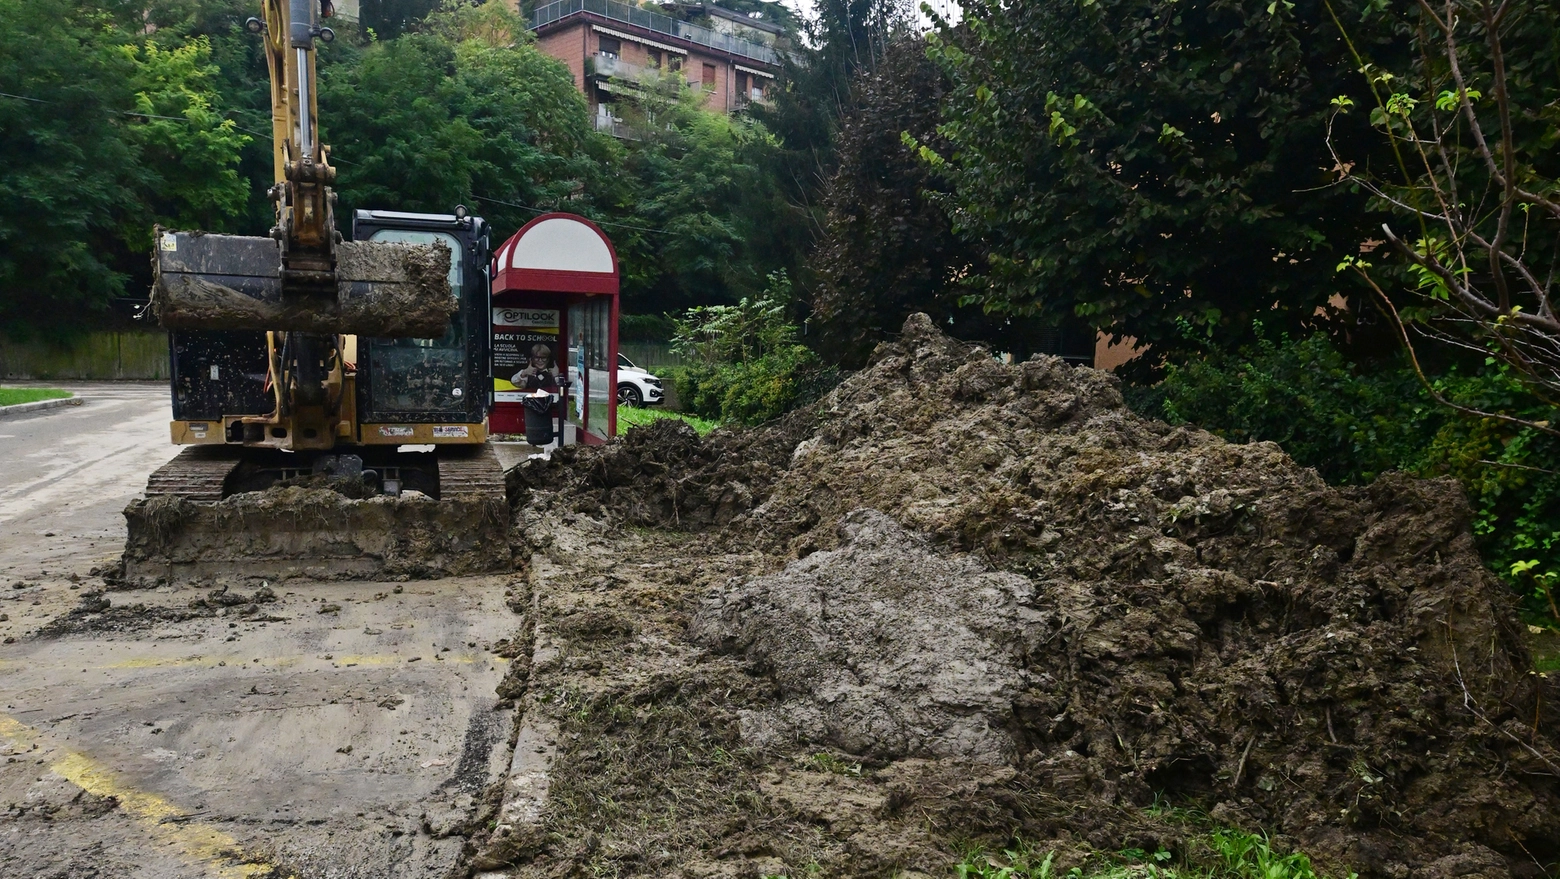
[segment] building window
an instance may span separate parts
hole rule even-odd
[[[603,36],[599,38],[598,49],[600,54],[616,59],[620,58],[621,52],[621,42],[617,39]]]
[[[702,65],[702,84],[705,89],[713,91],[716,87],[716,67],[712,64],[706,63]]]
[[[668,61],[669,69],[673,72],[678,72],[682,70],[683,59],[681,56],[673,54],[669,56]]]
[[[658,50],[650,49],[646,49],[646,66],[657,69],[661,68],[662,64],[662,58],[661,54]]]

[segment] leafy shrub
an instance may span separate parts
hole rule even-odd
[[[1312,467],[1333,484],[1362,484],[1393,468],[1425,477],[1451,476],[1465,487],[1474,513],[1472,526],[1487,564],[1526,598],[1531,612],[1560,621],[1552,591],[1560,591],[1560,474],[1551,463],[1560,459],[1560,436],[1497,419],[1462,414],[1434,402],[1408,367],[1397,365],[1367,371],[1350,362],[1323,335],[1270,342],[1169,367],[1163,381],[1154,387],[1130,389],[1128,399],[1139,412],[1175,423],[1192,423],[1235,442],[1276,441],[1300,464]],[[1436,391],[1455,405],[1560,425],[1560,413],[1527,395],[1506,367],[1492,362],[1473,374],[1451,370],[1433,380]]]
[[[1473,528],[1486,562],[1528,599],[1531,609],[1560,622],[1554,591],[1560,588],[1560,475],[1554,468],[1560,457],[1560,437],[1529,427],[1522,427],[1494,418],[1448,417],[1428,440],[1417,469],[1423,475],[1449,475],[1459,480],[1467,492],[1474,511]],[[1533,422],[1560,423],[1560,413],[1532,398],[1504,364],[1477,376],[1450,375],[1436,380],[1436,389],[1451,402],[1471,408],[1517,416]]]
[[[1266,836],[1225,828],[1198,831],[1183,841],[1182,851],[1174,852],[1161,848],[1152,853],[1137,848],[1093,856],[1084,864],[1064,871],[1055,864],[1055,852],[1043,852],[1022,841],[994,856],[978,848],[968,851],[953,868],[957,879],[1325,879],[1316,873],[1308,856],[1301,852],[1286,852],[1273,848]]]
[[[673,381],[681,408],[698,416],[719,421],[759,424],[816,398],[837,380],[838,372],[825,366],[813,351],[799,343],[797,327],[785,318],[791,285],[782,271],[772,275],[764,296],[755,300],[744,298],[735,305],[698,307],[677,322],[672,349],[690,361],[689,365],[663,371],[663,376]]]
[[[1194,423],[1236,443],[1263,439],[1279,443],[1298,463],[1316,468],[1323,477],[1335,484],[1365,484],[1387,470],[1408,468],[1444,413],[1426,397],[1416,377],[1408,369],[1394,368],[1364,373],[1333,347],[1324,334],[1301,340],[1264,341],[1235,353],[1216,352],[1203,359],[1169,367],[1146,413],[1174,424]]]

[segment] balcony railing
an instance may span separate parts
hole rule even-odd
[[[597,115],[595,119],[595,127],[598,132],[605,133],[622,140],[642,140],[642,135],[618,119],[612,117]]]
[[[586,58],[585,72],[587,76],[602,76],[635,81],[641,79],[646,69],[642,66],[623,61],[619,57],[607,54],[599,54]]]
[[[585,59],[585,73],[587,77],[604,77],[631,83],[640,84],[648,82],[660,84],[674,90],[694,87],[694,83],[687,79],[682,72],[658,67],[642,66],[623,61],[617,56],[606,54],[598,54]]]
[[[557,0],[534,10],[529,26],[534,30],[574,14],[590,13],[612,20],[634,25],[653,32],[679,38],[688,42],[769,65],[778,65],[778,56],[772,48],[684,22],[613,0]]]

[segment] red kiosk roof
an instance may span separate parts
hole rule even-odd
[[[595,224],[580,216],[564,213],[550,213],[535,217],[500,247],[494,257],[496,272],[492,288],[494,294],[516,291],[538,291],[591,294],[617,294],[619,290],[618,261],[610,240]]]

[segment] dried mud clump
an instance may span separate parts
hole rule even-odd
[[[1025,605],[1034,591],[1026,577],[989,571],[971,558],[946,558],[931,551],[924,541],[879,512],[861,509],[841,522],[848,544],[838,551],[816,553],[780,572],[714,593],[694,623],[693,636],[725,653],[742,652],[769,669],[784,698],[772,706],[743,713],[743,733],[748,742],[765,747],[794,740],[825,742],[846,752],[883,763],[904,756],[965,757],[992,763],[1010,762],[1021,754],[1023,741],[1013,707],[1029,686],[1023,667],[1025,634],[1043,620]]]
[[[629,431],[623,441],[599,448],[568,446],[546,459],[533,459],[507,472],[506,485],[512,504],[526,506],[533,492],[553,492],[564,488],[572,506],[582,513],[609,511],[630,524],[696,531],[729,524],[761,503],[789,464],[794,448],[809,435],[815,422],[811,412],[799,410],[760,430],[718,430],[703,439],[684,421],[666,418]]]
[[[1560,858],[1560,758],[1552,738],[1560,689],[1533,669],[1508,592],[1482,566],[1470,537],[1468,504],[1455,484],[1389,474],[1367,488],[1334,489],[1268,442],[1235,446],[1202,431],[1145,420],[1126,410],[1113,377],[1044,356],[1011,366],[942,335],[922,314],[812,411],[757,431],[698,438],[672,427],[630,432],[628,441],[516,475],[520,488],[570,489],[558,495],[631,521],[703,529],[710,547],[790,561],[779,572],[718,583],[701,598],[689,632],[717,656],[738,658],[771,686],[772,699],[742,711],[743,736],[756,747],[833,748],[878,767],[957,761],[1012,772],[1013,785],[1075,803],[1079,817],[1027,828],[1032,840],[1088,837],[1094,818],[1164,798],[1198,805],[1222,822],[1284,833],[1334,867],[1393,877],[1539,875],[1536,864]]]

